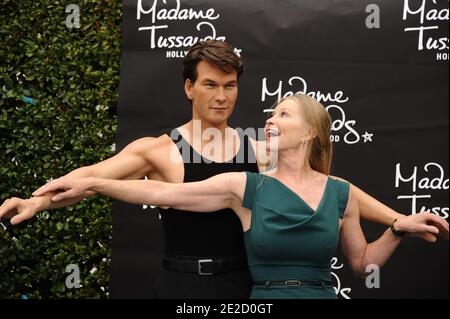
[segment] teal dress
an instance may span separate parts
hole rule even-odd
[[[243,207],[252,210],[251,227],[244,235],[249,267],[254,284],[250,298],[254,299],[275,298],[290,299],[304,299],[308,298],[321,299],[337,299],[334,289],[331,285],[331,260],[335,255],[339,239],[339,219],[343,217],[347,203],[350,184],[328,178],[323,196],[316,212],[294,192],[280,181],[272,177],[261,174],[246,172],[247,179],[243,203]],[[323,286],[310,285],[290,286],[274,286],[260,283],[293,280],[323,282]]]

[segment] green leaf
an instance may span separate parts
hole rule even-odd
[[[8,90],[6,94],[6,97],[9,98],[14,97],[16,96],[16,92],[12,89],[10,90]]]

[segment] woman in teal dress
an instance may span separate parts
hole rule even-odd
[[[408,216],[393,222],[392,226],[375,242],[367,243],[360,227],[358,205],[349,184],[329,177],[333,147],[330,142],[331,122],[329,114],[321,104],[306,95],[298,94],[280,102],[273,111],[273,115],[266,123],[266,149],[273,155],[274,168],[261,175],[247,172],[221,174],[200,182],[180,184],[173,184],[147,180],[133,181],[108,180],[96,178],[59,178],[42,187],[35,195],[62,189],[66,190],[54,196],[53,201],[77,196],[87,191],[94,191],[129,203],[168,206],[183,210],[207,212],[232,207],[242,223],[249,266],[254,283],[251,298],[337,298],[331,283],[331,260],[339,246],[356,275],[364,277],[366,266],[375,264],[381,267],[389,258],[401,241],[401,235],[421,236],[431,242],[435,241],[440,230],[448,235],[448,223],[434,214],[424,213]]]
[[[314,209],[298,195],[278,179],[262,174],[247,173],[246,189],[243,200],[243,206],[252,210],[252,215],[250,228],[244,235],[248,261],[254,285],[251,298],[337,298],[331,283],[331,268],[330,261],[335,254],[339,238],[339,220],[343,218],[347,203],[350,185],[327,177],[322,198]],[[303,280],[310,282],[302,284]]]

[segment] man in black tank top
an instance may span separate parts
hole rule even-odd
[[[169,208],[168,210],[160,209],[161,218],[164,231],[165,245],[162,270],[156,284],[156,298],[248,298],[250,294],[252,283],[248,270],[241,222],[231,209],[225,209],[213,213],[201,214]],[[240,143],[239,149],[235,156],[225,162],[216,162],[205,158],[194,149],[178,130],[174,130],[171,134],[172,140],[178,147],[184,163],[184,182],[200,181],[221,173],[230,172],[246,171],[257,172],[256,156],[248,136],[239,135]]]
[[[221,173],[244,171],[258,172],[256,155],[248,136],[238,133],[227,126],[227,121],[233,110],[237,95],[238,80],[243,71],[242,61],[234,52],[231,46],[222,42],[213,41],[196,45],[189,51],[183,63],[184,67],[185,92],[193,108],[192,121],[168,133],[182,158],[183,172],[182,182],[199,181]],[[165,242],[164,255],[162,263],[163,269],[158,278],[155,291],[155,298],[249,298],[252,282],[248,271],[241,223],[233,211],[228,209],[206,214],[193,213],[170,208],[160,210]],[[220,142],[217,149],[233,150],[227,154],[204,154],[205,144],[219,142],[205,141],[202,137],[206,129],[217,131]]]
[[[79,168],[65,175],[70,178],[97,177],[112,179],[141,179],[146,176],[150,179],[174,183],[198,181],[221,173],[247,171],[254,172],[264,169],[264,165],[257,161],[261,159],[260,149],[265,150],[264,146],[258,147],[259,143],[229,127],[227,123],[236,102],[238,81],[243,72],[242,60],[236,55],[232,46],[224,42],[212,40],[193,45],[183,62],[186,95],[192,106],[192,121],[158,138],[141,138],[131,143],[115,156],[94,165]],[[157,281],[154,298],[249,298],[252,281],[247,268],[242,227],[234,212],[226,210],[206,214],[185,212],[161,207],[160,211],[165,235],[165,249],[162,261],[163,269]],[[10,198],[0,208],[0,217],[12,217],[11,223],[16,224],[31,218],[38,212],[72,205],[94,194],[89,193],[55,203],[51,199],[55,192],[28,199]],[[382,204],[352,185],[360,207],[362,218],[386,225],[403,216]],[[203,140],[203,133],[211,129],[219,133],[209,140]],[[214,152],[208,151],[212,143]]]

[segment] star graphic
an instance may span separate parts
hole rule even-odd
[[[241,56],[242,49],[235,48],[234,51],[240,58]]]
[[[371,134],[367,132],[366,131],[364,135],[361,136],[364,138],[364,143],[366,143],[370,141],[370,142],[374,142],[373,141],[372,139],[374,134]]]

